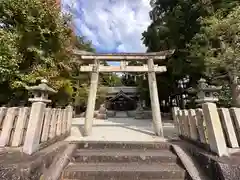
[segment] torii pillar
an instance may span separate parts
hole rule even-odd
[[[85,117],[84,132],[84,136],[87,136],[91,134],[92,132],[92,128],[94,115],[96,100],[97,90],[98,86],[99,72],[99,60],[95,59],[93,69],[91,73],[91,82],[89,90],[90,90],[89,93],[87,105],[86,115]]]
[[[149,59],[147,60],[148,68],[148,76],[149,88],[151,103],[152,115],[153,125],[154,131],[157,136],[162,136],[163,138],[163,129],[161,117],[160,105],[159,103],[158,92],[156,80],[156,75],[154,69],[154,63],[153,59]]]

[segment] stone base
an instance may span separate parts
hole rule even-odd
[[[116,112],[114,111],[107,111],[106,115],[107,113],[107,117],[115,117],[116,116]]]
[[[5,180],[34,179],[39,179],[42,174],[46,168],[48,168],[55,159],[56,158],[64,151],[68,144],[69,143],[63,142],[58,142],[46,148],[39,151],[30,156],[30,155],[23,154],[21,151],[13,148],[6,148],[6,151],[2,152],[0,156],[1,165],[0,170],[0,174],[1,180]]]
[[[135,119],[152,119],[152,112],[150,111],[137,111],[135,117]]]
[[[136,111],[128,111],[126,112],[128,116],[129,117],[130,117],[134,118],[136,115]]]
[[[100,113],[96,114],[96,117],[94,118],[99,119],[107,119],[107,114],[98,114]]]
[[[86,117],[86,112],[84,112],[80,114],[79,117]],[[98,111],[95,111],[94,114],[94,118],[96,118],[98,114]]]

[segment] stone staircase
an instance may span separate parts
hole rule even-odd
[[[78,144],[78,147],[74,153],[72,159],[62,173],[61,180],[66,180],[137,180],[187,180],[187,173],[180,163],[178,157],[172,152],[169,143],[124,143],[97,143],[82,143]]]

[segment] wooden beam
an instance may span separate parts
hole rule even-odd
[[[141,66],[101,66],[100,64],[99,68],[99,72],[149,72],[149,70],[147,65]],[[93,66],[91,65],[87,66],[81,66],[80,69],[81,72],[92,72],[93,70]],[[167,70],[166,66],[159,66],[155,65],[154,68],[154,72],[166,72]]]

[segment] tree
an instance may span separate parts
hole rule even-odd
[[[66,50],[71,46],[70,36],[71,32],[61,16],[59,10],[55,5],[55,1],[23,0],[10,0],[1,2],[0,7],[0,22],[1,26],[0,33],[1,34],[0,39],[1,44],[0,47],[0,67],[2,75],[3,75],[0,81],[1,87],[5,88],[5,94],[8,97],[1,102],[4,103],[11,99],[23,99],[26,94],[24,90],[25,86],[36,84],[36,80],[44,78],[47,79],[54,88],[58,89],[68,82],[60,76],[61,65],[67,62],[71,54]],[[7,93],[11,91],[10,95]]]
[[[205,65],[204,60],[195,56],[192,56],[191,50],[188,49],[188,45],[200,30],[202,25],[201,22],[201,18],[208,17],[214,14],[218,10],[220,9],[223,15],[228,14],[239,2],[235,0],[230,1],[226,0],[209,1],[189,0],[157,0],[151,1],[152,9],[150,16],[152,21],[147,30],[143,32],[143,42],[148,49],[146,51],[158,51],[170,49],[175,49],[175,54],[164,64],[167,66],[168,72],[157,77],[158,81],[158,88],[161,89],[161,95],[163,91],[165,93],[164,97],[172,96],[177,93],[177,81],[187,75],[190,76],[189,86],[196,86],[197,80],[204,75]],[[160,82],[163,78],[165,80]],[[163,82],[168,82],[164,84]]]
[[[158,0],[153,4],[153,10],[150,12],[151,16],[152,22],[148,28],[143,34],[143,42],[148,49],[147,51],[151,52],[151,51],[155,52],[164,50],[175,49],[174,55],[169,59],[164,62],[159,63],[159,65],[166,65],[168,72],[157,75],[158,87],[159,91],[160,91],[159,95],[160,100],[164,100],[169,101],[169,97],[173,96],[178,93],[177,81],[187,75],[191,76],[191,80],[190,84],[194,85],[195,81],[201,76],[203,67],[203,63],[194,59],[189,59],[189,53],[186,49],[186,45],[191,39],[198,31],[200,27],[200,23],[197,21],[199,17],[207,13],[203,9],[202,4],[198,1],[191,0],[189,1],[172,0],[168,1]]]
[[[238,83],[238,78],[240,74],[240,38],[239,39],[240,31],[240,6],[236,6],[228,15],[226,15],[220,11],[212,16],[202,20],[202,27],[200,32],[195,36],[190,45],[190,49],[193,55],[199,58],[204,59],[206,67],[206,74],[210,79],[219,81],[219,77],[221,77],[221,83],[224,79],[231,87],[231,91],[232,95],[233,105],[240,106],[239,88]]]

